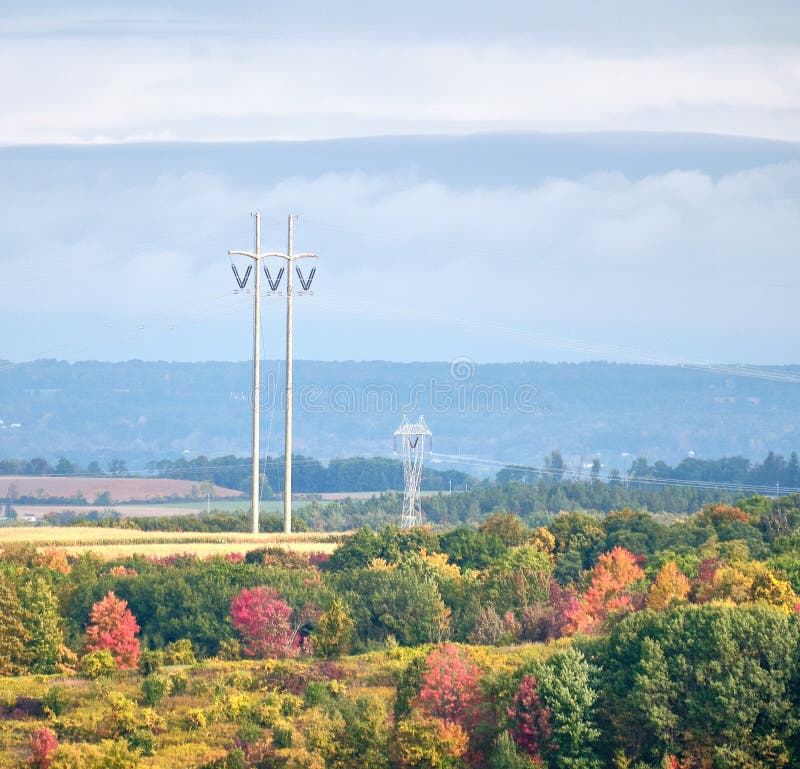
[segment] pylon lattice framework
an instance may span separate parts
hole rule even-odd
[[[394,451],[398,453],[398,441],[401,447],[405,486],[400,525],[406,528],[420,525],[422,521],[422,512],[419,502],[419,494],[425,450],[427,441],[428,452],[432,450],[432,433],[425,423],[424,417],[420,416],[419,421],[415,423],[410,423],[405,415],[400,425],[394,433]]]

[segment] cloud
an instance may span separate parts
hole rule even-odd
[[[249,38],[234,41],[220,36],[188,38],[76,36],[47,39],[12,37],[0,48],[0,92],[5,100],[0,144],[77,143],[163,140],[212,141],[319,138],[414,133],[466,133],[478,130],[664,130],[713,132],[800,140],[800,46],[712,45],[686,50],[628,53],[597,52],[560,45],[439,40],[414,42],[331,39],[312,41]]]
[[[252,247],[252,226],[247,211],[264,210],[263,249],[284,249],[287,211],[300,211],[295,248],[322,254],[313,295],[299,299],[297,345],[300,357],[336,359],[442,359],[465,354],[480,360],[630,358],[632,349],[651,352],[654,359],[753,362],[797,361],[796,337],[790,322],[799,285],[795,244],[800,241],[800,163],[788,162],[715,177],[698,172],[677,171],[633,180],[613,171],[572,179],[555,178],[524,187],[458,189],[409,174],[371,175],[357,172],[284,179],[276,184],[237,184],[235,174],[165,174],[132,182],[111,167],[71,182],[33,179],[1,194],[0,249],[3,255],[3,322],[26,327],[25,335],[4,335],[0,357],[27,359],[47,350],[52,357],[242,359],[249,356],[250,296],[235,293],[226,249]],[[282,322],[280,297],[265,303],[265,336],[275,356]]]

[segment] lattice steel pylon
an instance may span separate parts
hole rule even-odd
[[[405,486],[400,526],[408,528],[422,524],[422,511],[419,502],[419,494],[424,455],[427,441],[428,451],[432,451],[432,433],[425,423],[424,417],[420,416],[419,421],[415,423],[410,423],[405,415],[400,425],[394,433],[394,452],[398,454],[398,440],[401,447]]]

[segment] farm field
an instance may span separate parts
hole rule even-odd
[[[1,476],[0,481],[1,496],[15,497],[70,498],[82,496],[91,504],[101,495],[107,492],[113,503],[171,498],[196,499],[205,499],[202,484],[193,481],[156,478],[116,478],[83,476],[78,477],[34,476]],[[213,486],[212,498],[229,499],[244,497],[243,492],[218,486]]]
[[[199,502],[181,504],[173,504],[143,505],[132,504],[92,505],[86,506],[51,504],[28,504],[14,505],[14,509],[20,518],[31,517],[39,519],[50,514],[59,514],[70,512],[85,515],[93,512],[102,514],[109,510],[118,513],[122,518],[137,517],[164,517],[206,512],[206,504]],[[241,503],[235,503],[234,510],[241,508]]]
[[[316,552],[333,553],[343,536],[336,533],[300,533],[288,535],[277,533],[250,534],[233,532],[229,533],[151,532],[120,529],[110,529],[94,527],[7,527],[0,529],[0,544],[29,543],[41,548],[58,547],[73,555],[90,550],[106,559],[123,557],[135,554],[161,557],[177,553],[190,553],[198,556],[221,555],[232,553],[245,553],[262,547],[278,547],[295,552]]]

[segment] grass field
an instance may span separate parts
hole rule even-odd
[[[343,535],[335,533],[300,533],[287,535],[282,533],[267,533],[259,534],[233,533],[147,532],[89,527],[0,527],[0,545],[8,543],[31,543],[39,548],[59,547],[70,553],[78,553],[90,550],[105,558],[111,558],[139,554],[150,556],[164,556],[176,553],[190,553],[200,556],[234,553],[245,553],[261,547],[277,547],[296,552],[334,552]]]

